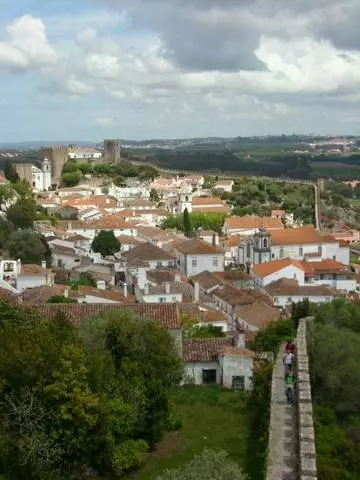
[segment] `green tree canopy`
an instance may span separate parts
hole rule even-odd
[[[8,180],[12,183],[15,183],[19,181],[19,177],[17,173],[16,169],[12,163],[11,164],[10,160],[6,160],[4,167],[4,174],[7,180]]]
[[[76,171],[64,173],[62,176],[62,182],[65,186],[66,187],[71,187],[75,186],[79,184],[81,178],[81,174],[80,171],[76,170]]]
[[[240,480],[247,480],[247,477],[236,463],[228,458],[228,454],[224,451],[213,451],[206,448],[201,454],[197,455],[194,459],[184,466],[173,470],[167,470],[163,475],[158,476],[156,480]]]
[[[166,330],[143,318],[139,320],[132,315],[117,312],[94,319],[87,319],[78,327],[73,326],[62,313],[51,320],[38,318],[35,310],[11,306],[6,301],[0,301],[0,474],[10,479],[45,480],[52,478],[59,480],[72,480],[110,477],[115,479],[138,467],[148,454],[149,446],[161,436],[168,422],[168,391],[181,377],[182,368],[173,340]]]
[[[25,229],[23,230],[18,230],[11,233],[6,241],[5,248],[10,258],[21,259],[22,263],[30,263],[41,264],[42,260],[46,260],[47,254],[47,249],[41,237],[35,232],[29,229]]]
[[[120,243],[115,236],[113,231],[108,231],[102,230],[94,239],[91,247],[94,252],[99,253],[104,257],[112,255],[120,250]]]
[[[187,208],[186,207],[183,213],[183,218],[184,232],[187,237],[191,237],[192,235],[193,230],[192,228],[191,219]]]
[[[7,210],[7,218],[15,227],[22,228],[32,228],[37,214],[36,209],[36,205],[33,199],[28,199],[20,198],[15,204],[10,206]]]

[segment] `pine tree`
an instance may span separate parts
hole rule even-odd
[[[191,219],[187,208],[186,207],[183,213],[183,217],[184,229],[185,236],[190,237],[192,236],[192,228]]]

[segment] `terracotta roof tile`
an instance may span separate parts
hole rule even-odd
[[[225,347],[234,347],[234,337],[223,337],[225,338],[211,339],[203,339],[183,340],[183,359],[185,362],[212,361],[216,360],[223,351]]]
[[[205,254],[222,254],[225,252],[221,248],[217,246],[213,246],[208,243],[196,238],[192,239],[186,240],[179,244],[175,248],[180,252],[186,254],[194,254],[198,255]]]
[[[236,308],[236,313],[238,317],[250,324],[256,327],[260,330],[265,328],[272,322],[280,320],[280,313],[278,309],[266,303],[262,302],[257,302],[250,305],[246,305],[240,306]]]
[[[177,305],[173,303],[161,304],[140,304],[123,305],[97,304],[46,304],[37,306],[37,311],[39,315],[47,319],[51,319],[56,315],[58,311],[63,312],[69,319],[75,323],[79,323],[80,320],[97,316],[107,312],[118,311],[119,313],[128,311],[133,312],[136,316],[149,318],[162,327],[172,329],[180,329],[181,327],[179,311]]]
[[[282,230],[270,231],[272,245],[299,245],[312,244],[333,243],[338,243],[334,238],[328,235],[323,237],[314,227],[302,227],[300,228],[291,228]]]
[[[287,267],[292,266],[299,269],[303,272],[305,269],[303,264],[296,260],[289,258],[285,258],[283,259],[275,260],[267,263],[259,264],[254,265],[253,270],[254,274],[259,277],[263,278],[280,270]]]
[[[22,264],[21,267],[21,271],[20,275],[23,276],[44,276],[52,272],[50,271],[52,270],[47,269],[35,264]]]
[[[214,297],[218,297],[230,305],[237,306],[251,305],[258,302],[264,302],[262,303],[272,304],[271,299],[266,295],[257,290],[249,288],[250,289],[239,289],[226,285],[223,287],[218,289],[213,293]]]
[[[226,219],[225,222],[225,227],[231,230],[242,229],[258,229],[262,227],[269,229],[280,230],[285,229],[281,219],[268,217],[248,216],[238,217],[240,216],[234,216]]]
[[[301,286],[298,283],[295,279],[290,279],[282,278],[266,286],[265,289],[270,295],[275,296],[334,296],[335,292],[332,289],[325,285]]]
[[[124,259],[128,261],[135,259],[146,261],[155,261],[159,260],[167,261],[171,261],[175,260],[175,257],[171,255],[162,249],[149,243],[145,243],[134,248],[128,251],[123,254]]]
[[[85,221],[59,221],[58,224],[59,228],[65,229],[65,231],[73,229],[91,230],[96,229],[96,230],[109,229],[124,229],[136,227],[137,223],[135,222],[126,221],[119,215],[109,215],[101,219],[87,222]]]
[[[230,347],[225,347],[222,353],[222,356],[236,356],[248,358],[252,358],[255,356],[255,352],[251,350],[246,348]]]
[[[191,279],[193,283],[197,282],[203,289],[208,290],[209,290],[218,286],[220,282],[219,281],[213,274],[213,273],[208,271],[204,271],[192,277],[192,279]]]

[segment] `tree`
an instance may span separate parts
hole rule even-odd
[[[12,183],[15,183],[19,181],[19,177],[17,172],[14,166],[10,161],[11,160],[6,160],[4,167],[4,174],[7,180],[8,180]]]
[[[102,230],[94,239],[91,247],[94,252],[99,253],[104,257],[112,255],[120,250],[120,243],[115,236],[113,231],[108,231]]]
[[[192,461],[177,469],[172,470],[168,470],[162,475],[155,480],[239,480],[245,480],[249,477],[245,475],[237,464],[228,458],[227,452],[223,451],[214,451],[206,448],[202,453],[196,456]]]
[[[47,252],[42,239],[37,233],[32,230],[26,229],[24,230],[18,230],[10,234],[6,243],[5,248],[10,258],[16,259],[20,258],[21,262],[24,263],[41,264],[42,261],[46,259]]]
[[[160,198],[157,191],[153,188],[150,191],[150,197],[151,201],[155,202],[156,203],[160,201]]]
[[[81,175],[81,173],[77,170],[73,172],[68,172],[63,174],[62,177],[62,183],[67,187],[72,187],[78,185],[80,181]]]
[[[5,218],[0,218],[0,249],[3,250],[5,249],[6,243],[10,235],[14,230],[14,225],[10,222],[4,219]]]
[[[38,318],[35,310],[11,305],[0,300],[0,474],[10,479],[45,480],[52,478],[56,480],[70,480],[111,477],[118,478],[139,466],[148,455],[149,446],[162,435],[169,421],[168,397],[170,388],[180,380],[182,372],[181,363],[171,335],[152,321],[117,312],[84,321],[77,328],[60,312],[51,320]]]
[[[186,207],[183,213],[183,218],[184,230],[185,236],[190,237],[192,236],[193,229],[192,228],[191,219],[187,208]]]
[[[29,228],[33,227],[35,219],[37,214],[36,209],[36,205],[33,200],[20,198],[16,203],[8,208],[7,213],[7,219],[12,222],[15,227],[22,228]]]

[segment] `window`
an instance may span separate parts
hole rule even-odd
[[[251,256],[251,245],[249,241],[247,244],[247,258],[250,258]]]
[[[192,261],[192,267],[197,267],[197,258],[193,258]]]
[[[205,384],[216,384],[216,380],[217,374],[216,369],[203,369],[202,372],[202,383]]]
[[[320,280],[324,280],[325,277],[324,274],[320,274]]]
[[[217,257],[213,257],[213,265],[214,267],[218,267],[218,258]]]
[[[302,257],[303,255],[303,247],[300,247],[299,250],[299,256]]]
[[[272,252],[271,258],[274,259],[275,258],[275,254],[273,253]]]
[[[232,389],[238,391],[243,391],[245,388],[245,377],[243,376],[232,376]]]
[[[4,265],[4,272],[12,272],[14,270],[13,265],[12,263],[6,262]]]
[[[282,246],[280,249],[279,257],[282,258],[284,257],[284,250]]]
[[[318,246],[318,254],[321,255],[322,255],[322,246],[320,246],[322,245]]]
[[[266,248],[268,247],[268,243],[267,239],[264,239],[263,242],[263,247]]]
[[[157,268],[161,268],[162,264],[161,261],[157,261],[156,266],[157,264]]]
[[[57,265],[60,269],[62,266],[62,261],[63,260],[59,259],[57,261]]]
[[[74,260],[75,263],[79,263],[80,261],[81,260],[77,258]]]
[[[288,303],[292,303],[292,297],[288,297],[287,300]]]
[[[159,303],[166,303],[166,297],[159,297]]]
[[[171,267],[173,266],[173,262],[171,261],[168,262],[168,267],[172,268]]]
[[[177,301],[177,297],[172,297],[172,302],[176,302]]]

